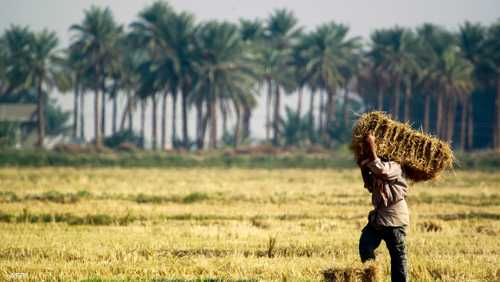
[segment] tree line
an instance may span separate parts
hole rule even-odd
[[[375,109],[388,112],[395,118],[419,125],[423,130],[455,144],[463,150],[490,146],[500,151],[500,21],[488,26],[465,21],[455,33],[435,24],[425,23],[413,29],[398,26],[378,29],[371,33],[368,44],[359,37],[351,36],[347,25],[334,22],[324,23],[309,31],[300,26],[297,17],[286,9],[276,9],[265,19],[241,19],[237,24],[224,21],[197,22],[193,13],[174,11],[168,2],[157,1],[140,11],[136,19],[127,26],[117,23],[110,9],[93,6],[85,11],[83,20],[68,29],[72,36],[69,47],[60,50],[56,33],[48,31],[34,32],[27,27],[13,25],[0,36],[0,95],[12,95],[28,90],[37,95],[38,145],[43,145],[45,124],[44,109],[47,103],[47,95],[53,89],[74,93],[74,102],[72,134],[74,138],[86,139],[84,130],[86,121],[83,112],[87,97],[93,93],[93,144],[102,147],[106,131],[106,110],[112,110],[111,136],[134,131],[132,120],[138,111],[140,121],[139,136],[144,146],[146,113],[151,115],[152,125],[151,141],[153,149],[176,147],[216,148],[221,145],[218,130],[222,129],[224,143],[236,146],[249,140],[251,117],[261,90],[265,90],[266,117],[265,122],[266,141],[276,145],[320,144],[330,146],[347,140],[356,112]],[[297,95],[297,106],[282,113],[283,95]],[[188,114],[195,111],[195,137],[188,134]],[[167,144],[167,125],[170,121],[172,144]],[[303,101],[308,97],[310,108],[304,110]],[[124,106],[118,103],[118,96],[126,97]],[[152,105],[151,114],[145,111],[148,100]],[[170,106],[172,119],[168,121],[166,112]],[[229,129],[229,120],[234,117],[234,128]],[[177,118],[181,119],[181,129],[177,128]],[[111,109],[107,109],[107,101],[111,101]]]

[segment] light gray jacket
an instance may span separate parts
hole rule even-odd
[[[383,161],[378,158],[369,162],[362,162],[362,169],[368,169],[368,175],[363,175],[365,186],[372,194],[372,203],[375,209],[370,212],[369,217],[370,222],[376,226],[385,226],[396,227],[409,225],[409,213],[407,204],[405,198],[408,191],[408,186],[403,174],[402,168],[397,162],[391,161]]]

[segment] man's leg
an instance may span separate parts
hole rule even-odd
[[[371,226],[368,224],[363,228],[359,243],[359,251],[362,263],[368,260],[376,259],[375,258],[374,250],[380,245],[381,238],[377,231]]]
[[[391,278],[392,282],[407,282],[407,263],[406,252],[405,239],[406,233],[404,227],[397,227],[391,228],[389,227],[384,230],[383,236],[390,254],[391,260]]]

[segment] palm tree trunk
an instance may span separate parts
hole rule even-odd
[[[347,128],[348,128],[349,124],[348,109],[348,101],[349,103],[348,94],[348,88],[346,85],[344,93],[343,113],[344,127]]]
[[[141,148],[144,149],[145,147],[145,117],[146,107],[146,103],[144,99],[141,99],[141,115],[140,128],[141,144]]]
[[[323,121],[323,118],[325,110],[324,103],[324,99],[323,90],[320,90],[319,93],[320,98],[319,101],[319,118],[318,116],[319,122],[319,129],[320,133],[323,129],[324,127]]]
[[[134,106],[133,106],[135,101],[135,97],[132,95],[133,96],[129,96],[129,101],[130,101],[128,114],[129,118],[128,123],[129,121],[128,128],[129,126],[129,131],[132,132],[133,130],[133,122]]]
[[[335,126],[338,127],[339,127],[340,123],[340,121],[341,120],[337,119],[337,106],[336,102],[337,90],[338,89],[334,88],[332,93],[331,102],[331,114],[330,112],[331,118],[331,122],[335,122]]]
[[[200,149],[204,149],[205,143],[205,136],[207,131],[208,123],[210,117],[209,113],[210,113],[208,102],[207,105],[207,110],[202,119],[202,123],[200,139]]]
[[[162,110],[161,125],[162,129],[161,130],[161,150],[165,150],[166,148],[166,141],[167,121],[167,99],[168,93],[166,90],[163,94],[162,105],[161,112]]]
[[[424,120],[423,122],[424,132],[428,133],[430,129],[429,125],[430,111],[430,95],[428,94],[426,94],[424,100]]]
[[[97,87],[95,89],[94,114],[94,118],[95,140],[95,145],[97,148],[101,148],[102,146],[101,134],[100,125],[100,118],[99,99],[100,99],[99,95],[99,91]]]
[[[404,103],[404,121],[406,122],[410,121],[411,112],[409,111],[411,110],[410,107],[411,91],[411,85],[409,82],[407,86],[406,84],[405,92]]]
[[[213,100],[208,103],[210,108],[209,108],[211,124],[210,127],[210,145],[209,145],[211,149],[216,149],[217,147],[217,114],[216,107],[217,101],[216,97],[213,97]]]
[[[115,94],[112,99],[113,99],[112,102],[113,103],[112,106],[113,107],[112,112],[112,131],[113,135],[116,134],[117,130],[117,120],[118,118],[117,113],[118,109],[117,101],[117,97],[116,92]]]
[[[461,109],[462,109],[461,113],[460,132],[460,150],[463,152],[465,150],[466,136],[466,129],[467,115],[468,109],[466,100],[462,101]]]
[[[186,147],[188,146],[188,141],[189,143],[188,136],[188,129],[187,110],[187,99],[188,91],[187,89],[183,89],[182,94],[182,128],[183,142],[183,146]]]
[[[323,130],[326,134],[327,128],[329,128],[330,127],[333,119],[332,109],[333,97],[332,93],[328,90],[326,93],[327,97],[326,105],[324,107],[324,117],[323,126],[324,126]]]
[[[252,112],[250,106],[245,104],[243,106],[243,134],[242,134],[244,139],[248,138],[250,135],[250,124]]]
[[[278,144],[279,132],[279,127],[281,122],[280,111],[280,104],[281,100],[280,87],[278,83],[276,83],[275,88],[276,86],[275,93],[275,100],[274,119],[274,125],[273,132],[274,130],[273,142],[274,144]]]
[[[104,86],[104,82],[103,84],[102,89],[102,94],[101,99],[102,97],[101,111],[102,109],[101,118],[101,134],[104,138],[106,135],[106,97],[105,93],[106,94]]]
[[[195,104],[196,110],[196,140],[197,148],[198,150],[202,148],[202,136],[203,116],[203,106],[201,102],[197,101]]]
[[[79,90],[79,80],[77,76],[75,80],[74,95],[74,99],[73,118],[73,138],[75,139],[77,138],[78,130],[78,110]]]
[[[473,143],[474,143],[473,137],[474,135],[474,129],[473,110],[473,102],[472,95],[467,106],[468,110],[468,118],[467,125],[468,123],[467,130],[467,149],[472,149],[474,145]]]
[[[395,88],[394,107],[394,116],[396,120],[399,120],[400,99],[401,83],[401,82],[398,76],[395,81],[396,81]]]
[[[312,91],[311,90],[310,97],[310,102],[309,117],[311,124],[311,129],[314,129],[314,123],[315,125],[314,118],[314,101],[315,93]]]
[[[172,139],[172,148],[176,148],[177,137],[176,132],[176,111],[177,99],[177,95],[176,91],[172,91]]]
[[[494,132],[494,146],[495,150],[500,152],[500,76],[498,76],[496,82],[496,92],[495,111]]]
[[[337,105],[336,101],[337,91],[335,87],[331,92],[330,97],[331,95],[329,105],[330,108],[329,113],[329,117],[326,117],[330,120],[330,124],[331,123],[335,122],[335,126],[338,127],[340,126],[340,121],[341,120],[337,119]]]
[[[299,87],[298,92],[298,101],[297,110],[297,114],[300,118],[302,109],[303,91],[303,87]]]
[[[84,142],[85,140],[85,111],[84,113],[85,105],[85,93],[82,91],[80,94],[80,137]]]
[[[384,92],[383,88],[380,86],[378,89],[378,93],[377,97],[378,103],[377,101],[378,106],[377,107],[379,111],[383,111],[384,102],[384,98],[383,93],[384,95],[383,91]]]
[[[222,99],[220,99],[219,102],[220,111],[222,116],[222,120],[223,136],[227,136],[228,132],[227,123],[227,119],[228,115]]]
[[[437,102],[437,107],[436,126],[436,133],[438,137],[443,137],[442,134],[443,107],[443,93],[438,93]]]
[[[45,127],[44,106],[45,102],[44,100],[45,96],[42,89],[42,83],[41,78],[38,82],[37,89],[38,94],[37,109],[37,130],[38,134],[37,147],[42,148],[44,143],[45,131]]]
[[[120,123],[120,131],[123,131],[125,129],[125,125],[128,113],[128,112],[130,109],[130,105],[131,101],[130,100],[130,96],[128,92],[127,95],[127,101],[124,109],[122,115]]]
[[[151,98],[152,98],[152,107],[153,105],[152,114],[152,148],[153,150],[157,150],[157,101],[155,93],[154,93]]]
[[[446,131],[447,137],[446,135],[448,142],[452,142],[454,134],[455,121],[456,107],[456,102],[454,98],[451,98],[449,103],[448,106],[448,110],[447,133]]]
[[[266,122],[265,126],[266,130],[266,141],[269,141],[270,137],[270,128],[271,124],[270,119],[271,110],[272,96],[272,83],[270,78],[267,78],[268,90],[267,100],[266,107]]]
[[[240,141],[240,135],[241,121],[240,116],[241,109],[240,107],[236,102],[234,106],[235,107],[236,119],[235,129],[234,140],[234,147],[237,148],[238,148]]]

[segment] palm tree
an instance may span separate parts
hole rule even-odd
[[[138,93],[139,97],[144,101],[151,97],[153,110],[152,113],[152,149],[155,150],[157,149],[157,107],[157,95],[163,88],[162,79],[158,77],[164,73],[158,70],[159,66],[152,61],[148,60],[142,64],[139,68],[140,76],[140,87]],[[144,112],[141,121],[141,129],[142,135],[144,135]]]
[[[163,150],[166,146],[166,126],[167,96],[169,92],[172,94],[173,101],[172,106],[172,141],[174,144],[177,139],[176,128],[177,83],[173,78],[173,68],[174,52],[170,47],[170,43],[172,35],[171,26],[171,22],[175,15],[173,8],[167,3],[162,1],[157,1],[139,13],[139,19],[131,24],[132,31],[130,37],[136,50],[142,50],[142,58],[144,62],[148,61],[152,65],[159,65],[155,70],[163,74],[155,74],[155,77],[161,81],[155,82],[162,85],[162,89],[157,89],[163,91],[162,100],[162,118],[161,147]]]
[[[485,50],[483,58],[487,67],[489,75],[494,83],[496,92],[495,105],[494,123],[493,130],[493,145],[495,150],[500,151],[500,20],[499,20],[488,28],[486,41],[485,42]]]
[[[37,131],[38,135],[37,146],[42,147],[44,143],[46,122],[44,116],[46,100],[46,93],[55,87],[64,92],[69,86],[69,80],[64,75],[63,66],[63,60],[56,49],[58,45],[58,39],[55,33],[44,30],[38,33],[33,33],[26,27],[12,26],[5,34],[7,44],[9,51],[10,62],[7,63],[12,67],[8,74],[9,78],[15,90],[29,90],[34,89],[37,94]]]
[[[109,8],[104,9],[93,6],[88,10],[86,10],[84,19],[81,24],[72,25],[70,30],[76,33],[72,42],[72,48],[80,49],[83,53],[88,67],[92,69],[92,74],[94,77],[94,90],[95,94],[94,107],[94,116],[95,144],[98,148],[102,146],[101,126],[99,108],[100,91],[105,96],[106,88],[105,84],[111,62],[115,57],[115,47],[121,35],[122,27],[117,25]]]
[[[454,117],[456,102],[456,98],[465,94],[461,93],[469,88],[470,70],[469,64],[460,58],[459,50],[456,37],[445,29],[432,24],[425,24],[417,29],[421,43],[420,61],[423,67],[421,80],[424,80],[424,88],[429,92],[433,90],[437,101],[436,110],[436,123],[435,127],[437,136],[450,139],[453,134],[452,130]],[[426,122],[430,106],[430,99],[426,96],[432,94],[426,93],[424,127],[426,127]]]
[[[306,67],[309,59],[305,57],[305,51],[308,47],[307,44],[308,44],[307,40],[307,35],[301,34],[298,44],[293,46],[292,57],[292,62],[294,74],[298,90],[298,95],[297,108],[296,113],[298,117],[301,117],[303,104],[303,90],[306,86],[308,81],[308,74],[303,70],[307,68]]]
[[[306,42],[305,56],[308,61],[306,65],[306,73],[310,80],[315,81],[319,88],[324,89],[327,94],[326,113],[326,124],[325,128],[330,128],[336,112],[335,98],[337,89],[341,84],[347,85],[347,69],[354,67],[353,60],[354,54],[360,47],[360,39],[356,37],[352,38],[347,38],[349,28],[344,25],[332,22],[318,27],[311,35],[306,38]]]
[[[386,31],[378,30],[370,34],[370,38],[371,42],[370,50],[367,55],[368,60],[366,64],[369,72],[363,74],[363,78],[365,82],[372,81],[376,89],[377,95],[377,108],[380,112],[384,110],[384,93],[388,88],[390,79],[390,75],[387,71],[385,67],[386,61],[385,55],[386,51]]]
[[[480,66],[482,62],[481,56],[484,50],[484,43],[486,34],[486,30],[482,25],[466,22],[460,27],[458,36],[459,38],[459,43],[462,56],[472,64],[474,69],[473,74],[474,72],[474,88],[477,89],[481,86],[481,79]],[[463,102],[462,107],[461,122],[460,126],[461,130],[460,137],[460,148],[462,151],[473,146],[474,123],[473,116],[474,118],[473,107],[473,96],[472,93],[467,96],[467,100]]]
[[[168,4],[158,1],[151,6],[145,9],[140,15],[140,20],[132,24],[132,26],[136,33],[143,37],[143,42],[150,50],[150,59],[163,67],[158,68],[168,74],[161,77],[164,88],[171,91],[173,99],[172,110],[173,114],[172,127],[172,138],[174,145],[177,139],[176,134],[176,116],[177,94],[180,90],[182,101],[182,127],[183,145],[187,146],[189,140],[188,133],[188,123],[187,118],[188,112],[188,94],[192,91],[193,85],[194,67],[192,39],[195,28],[194,17],[191,13],[184,13],[176,14]]]
[[[392,86],[394,87],[394,98],[392,110],[395,118],[399,118],[400,110],[400,97],[402,84],[405,80],[405,74],[411,73],[415,66],[416,62],[414,57],[414,53],[411,49],[415,44],[415,40],[412,32],[406,29],[397,26],[389,29],[376,30],[372,38],[377,38],[377,39],[381,49],[382,68],[389,74],[393,82]]]
[[[359,43],[358,47],[347,54],[347,64],[343,65],[340,70],[343,78],[343,84],[342,84],[344,91],[342,110],[343,122],[343,127],[348,129],[349,125],[349,120],[350,120],[348,112],[349,104],[349,91],[350,85],[355,83],[358,93],[360,88],[358,81],[359,74],[363,65],[360,45]],[[339,126],[338,120],[336,126]]]
[[[273,90],[274,80],[286,81],[287,73],[282,66],[282,62],[280,54],[278,51],[268,46],[264,46],[261,50],[258,55],[257,61],[262,68],[261,73],[263,79],[267,85],[266,108],[265,126],[266,132],[266,141],[269,141],[271,137],[271,127],[273,124],[271,121],[271,115],[273,96]]]
[[[178,77],[179,85],[182,97],[181,106],[182,104],[182,129],[183,143],[184,147],[187,147],[189,142],[188,129],[188,96],[191,92],[194,86],[193,78],[194,76],[194,48],[192,45],[195,28],[195,19],[193,15],[189,13],[184,12],[177,15],[173,18],[173,22],[171,26],[173,30],[173,35],[170,41],[171,48],[173,49],[175,54],[174,75]]]
[[[9,86],[9,82],[7,78],[7,60],[8,62],[7,48],[4,36],[3,34],[1,37],[0,35],[0,95],[2,95],[5,93]]]
[[[199,60],[196,68],[198,77],[196,86],[194,90],[195,95],[193,99],[203,101],[207,107],[207,114],[210,121],[210,139],[209,146],[214,150],[217,146],[217,113],[216,106],[220,103],[225,103],[239,98],[233,98],[248,93],[247,87],[251,86],[253,79],[253,75],[252,66],[244,51],[244,45],[239,34],[237,26],[226,22],[210,21],[199,28],[196,33],[195,39],[196,47],[203,60]]]
[[[417,52],[418,60],[420,63],[421,68],[419,82],[421,88],[424,96],[424,115],[423,128],[425,132],[429,132],[430,126],[431,98],[435,97],[437,101],[436,113],[435,130],[436,134],[439,135],[443,113],[443,99],[444,95],[439,91],[435,91],[439,88],[437,81],[440,76],[440,67],[439,63],[443,53],[447,46],[446,42],[452,39],[448,33],[440,27],[433,24],[426,23],[417,28],[418,40],[418,49],[421,50]]]
[[[240,22],[240,34],[244,44],[245,44],[245,50],[254,61],[258,63],[259,55],[263,53],[265,34],[265,30],[262,21],[258,19],[254,20],[248,20],[242,19]],[[248,95],[244,95],[241,100],[243,109],[242,126],[242,139],[246,139],[250,137],[250,124],[252,112],[252,109],[257,106],[257,101],[254,94],[249,91]],[[266,82],[263,75],[262,76],[263,71],[260,67],[260,65],[254,65],[255,72],[258,73],[257,80],[259,89],[261,88],[261,84]],[[266,117],[269,124],[269,116],[270,110],[267,106]],[[266,124],[266,133],[269,134],[268,129],[269,128]],[[238,141],[238,137],[234,139]]]
[[[450,142],[453,138],[456,105],[457,101],[461,101],[464,106],[472,89],[472,65],[461,57],[458,50],[455,48],[451,48],[443,55],[443,66],[441,74],[440,84],[445,94],[448,98],[448,114],[446,126],[446,131],[443,136],[447,138]]]
[[[276,53],[271,56],[275,59],[271,68],[275,70],[270,72],[271,75],[268,87],[274,86],[274,108],[273,131],[273,143],[279,144],[280,126],[282,122],[280,113],[281,103],[281,88],[285,88],[285,90],[290,90],[294,88],[293,83],[294,83],[292,66],[292,47],[296,44],[300,34],[301,29],[297,27],[298,20],[292,12],[285,9],[277,9],[269,17],[267,21],[266,34],[269,44],[268,48]],[[271,80],[274,85],[271,85]]]
[[[74,92],[73,124],[73,138],[78,138],[78,124],[80,127],[80,137],[83,141],[85,139],[84,128],[84,116],[83,112],[84,108],[84,83],[86,67],[83,54],[79,49],[71,48],[71,47],[67,49],[66,62],[67,71],[72,74],[72,81]]]

